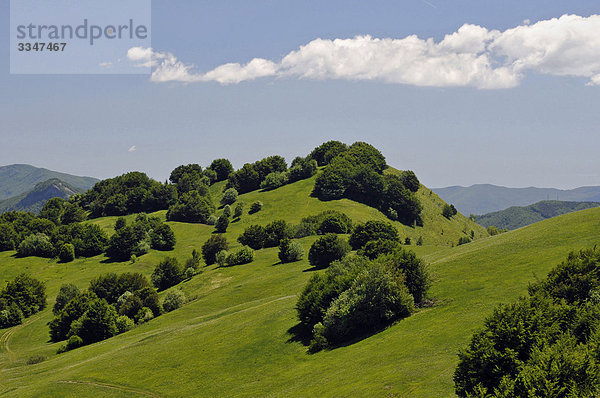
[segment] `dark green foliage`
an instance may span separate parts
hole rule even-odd
[[[14,304],[22,313],[24,317],[28,317],[44,309],[46,305],[46,301],[45,284],[25,274],[20,274],[7,284],[0,293],[0,300],[5,303],[4,305],[8,307]]]
[[[395,175],[386,175],[384,178],[386,188],[381,203],[381,209],[386,211],[389,215],[389,209],[393,210],[396,219],[401,222],[407,225],[411,225],[416,222],[418,225],[422,225],[421,216],[422,206],[415,193],[404,187],[401,178]]]
[[[218,176],[216,172],[211,169],[207,168],[202,173],[203,177],[207,177],[205,181],[210,185],[215,184],[213,183],[217,182]]]
[[[193,222],[206,223],[209,216],[216,210],[209,195],[203,196],[195,190],[182,195],[177,203],[169,207],[167,214],[167,220],[172,221]]]
[[[74,246],[76,256],[86,257],[90,257],[98,255],[104,252],[109,241],[108,237],[104,230],[97,225],[93,224],[71,224],[69,232],[70,240]]]
[[[398,230],[390,223],[372,220],[362,224],[356,225],[349,239],[349,243],[354,251],[366,246],[367,242],[382,239],[394,241],[399,241]]]
[[[162,307],[159,301],[159,297],[156,290],[152,287],[148,286],[135,291],[134,295],[140,299],[142,303],[143,307],[150,309],[155,317],[159,316],[162,312]]]
[[[295,238],[301,238],[307,236],[318,234],[333,233],[339,233],[343,234],[351,232],[352,226],[352,220],[345,214],[341,212],[333,210],[327,210],[316,215],[303,218],[300,223],[295,229]]]
[[[177,185],[183,176],[187,174],[189,176],[194,175],[198,176],[202,176],[202,167],[197,164],[190,164],[186,165],[181,165],[177,167],[172,171],[170,175],[169,180],[172,184]]]
[[[238,195],[238,191],[234,188],[229,188],[224,191],[223,196],[220,201],[221,205],[230,205],[237,201]]]
[[[242,202],[238,202],[235,207],[234,209],[234,213],[233,215],[234,219],[240,219],[243,214],[244,203]]]
[[[210,179],[202,174],[190,174],[186,173],[181,176],[176,186],[179,194],[187,193],[192,191],[196,191],[201,195],[207,195],[210,183]]]
[[[158,264],[152,274],[151,279],[154,286],[160,291],[164,290],[177,284],[183,280],[183,270],[178,261],[175,257],[167,257]]]
[[[64,308],[59,313],[49,324],[51,340],[55,342],[67,339],[72,323],[78,319],[86,312],[93,301],[97,300],[97,297],[94,293],[85,291],[78,294],[66,304]]]
[[[396,240],[383,239],[379,239],[370,241],[365,244],[364,247],[359,250],[358,254],[363,255],[368,258],[372,260],[378,257],[383,254],[387,254],[392,252],[400,247],[400,242]]]
[[[255,201],[250,205],[249,214],[253,214],[261,210],[263,206],[263,203],[260,201]]]
[[[445,204],[442,211],[442,215],[447,218],[449,219],[455,215],[457,214],[457,210],[455,209],[453,205]]]
[[[275,220],[265,226],[265,235],[264,246],[262,246],[266,248],[271,247],[278,247],[282,239],[289,239],[293,237],[293,230],[291,226],[287,224],[284,220]]]
[[[260,188],[260,185],[270,173],[277,172],[287,172],[287,165],[284,158],[280,156],[271,156],[251,164],[247,163],[239,170],[229,175],[229,180],[226,188],[234,188],[240,193],[246,193]]]
[[[117,232],[124,228],[127,224],[125,217],[118,217],[115,222],[114,230]]]
[[[267,191],[275,189],[287,184],[289,181],[289,177],[288,173],[284,172],[272,172],[267,175],[260,185],[260,188]]]
[[[350,247],[347,242],[335,234],[326,234],[313,243],[309,251],[309,263],[318,268],[322,268],[327,267],[334,261],[342,259],[350,250]]]
[[[23,313],[15,303],[8,305],[5,303],[0,304],[0,329],[6,328],[21,324],[23,320]]]
[[[216,259],[216,255],[221,251],[228,249],[228,243],[226,237],[222,235],[213,235],[202,245],[202,255],[205,261],[206,265],[211,265],[215,263]]]
[[[111,236],[106,251],[106,255],[113,260],[122,261],[129,260],[134,251],[144,236],[140,236],[132,226],[125,226]]]
[[[149,233],[152,248],[158,250],[166,251],[173,250],[176,242],[175,234],[172,230],[167,224],[162,223],[151,229]]]
[[[38,217],[44,219],[51,221],[57,225],[67,225],[76,222],[80,222],[86,220],[87,217],[85,211],[77,204],[71,203],[61,198],[57,197],[51,199],[46,202],[40,211]]]
[[[118,309],[118,315],[125,315],[130,318],[133,319],[137,314],[143,307],[143,304],[141,299],[135,295],[131,294],[123,300]]]
[[[202,258],[201,254],[195,249],[193,249],[191,257],[187,261],[186,259],[185,267],[186,269],[191,268],[195,270],[199,269],[200,262]]]
[[[233,171],[233,168],[231,163],[228,159],[224,159],[220,158],[222,159],[217,159],[213,160],[209,168],[215,172],[217,176],[216,181],[222,181],[228,179],[230,175]]]
[[[457,245],[463,245],[471,242],[471,239],[468,237],[460,237]]]
[[[75,258],[75,249],[73,245],[69,243],[64,243],[61,247],[58,254],[60,261],[65,262],[70,262],[74,260]]]
[[[523,297],[513,304],[498,306],[486,320],[483,328],[474,334],[468,347],[459,353],[459,364],[454,375],[456,394],[461,397],[482,393],[516,397],[581,397],[596,396],[600,390],[600,309],[597,305],[600,283],[597,276],[600,263],[600,252],[595,249],[570,254],[567,260],[552,270],[546,279],[530,286],[529,297]]]
[[[309,178],[317,173],[317,161],[309,158],[296,157],[293,161],[290,167],[289,172],[289,182],[293,182]]]
[[[244,231],[237,239],[242,245],[246,245],[256,250],[260,249],[264,247],[267,236],[265,228],[259,225],[251,225],[244,230]]]
[[[309,156],[310,159],[314,159],[318,164],[318,166],[323,166],[327,165],[335,158],[340,154],[348,150],[347,145],[341,142],[337,141],[329,141],[322,144],[313,150]]]
[[[17,249],[17,254],[22,257],[34,256],[47,258],[51,258],[55,256],[55,250],[48,236],[42,233],[38,233],[30,235],[24,240],[20,244]]]
[[[120,275],[113,273],[109,273],[101,275],[91,280],[90,283],[89,291],[94,293],[99,298],[105,299],[112,304],[116,303],[119,297],[127,291],[134,293],[136,293],[140,290],[150,287],[150,284],[147,278],[141,273],[131,273],[127,272]]]
[[[229,219],[226,215],[221,215],[218,219],[215,225],[215,231],[219,233],[225,233],[229,225]]]
[[[79,336],[82,340],[83,344],[85,345],[104,340],[117,334],[116,320],[117,316],[115,308],[104,299],[92,300],[87,310],[72,326],[70,332],[70,336]]]
[[[406,188],[412,192],[416,192],[418,191],[420,187],[420,183],[418,179],[413,171],[407,170],[408,171],[403,171],[400,176],[402,183]]]
[[[14,250],[16,242],[19,241],[19,237],[11,224],[7,223],[0,223],[0,251]]]
[[[413,297],[416,304],[420,304],[426,297],[427,292],[431,285],[431,281],[428,270],[424,262],[416,256],[414,252],[400,248],[397,249],[388,254],[380,255],[375,262],[386,266],[393,274],[404,274],[404,282],[410,293]]]
[[[166,312],[170,312],[181,307],[185,303],[186,299],[185,295],[182,291],[175,289],[167,293],[163,302],[163,307]]]
[[[63,284],[60,289],[53,307],[53,314],[58,315],[66,305],[70,301],[77,296],[80,292],[79,288],[70,282],[69,284]]]
[[[250,247],[244,246],[236,252],[231,253],[227,256],[225,261],[227,266],[230,266],[246,264],[252,262],[254,259],[254,251]]]
[[[278,257],[282,263],[286,263],[293,262],[301,260],[304,255],[304,251],[300,243],[293,241],[288,238],[285,238],[280,241]]]

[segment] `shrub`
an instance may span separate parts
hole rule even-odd
[[[56,317],[49,323],[50,335],[51,340],[55,342],[67,339],[72,323],[80,318],[89,308],[92,302],[98,299],[96,295],[92,292],[87,292],[85,291],[80,293],[68,302]]]
[[[407,170],[408,171],[403,171],[400,176],[401,179],[403,184],[406,188],[412,192],[416,192],[418,191],[420,187],[420,183],[418,179],[413,171]]]
[[[244,203],[242,202],[238,202],[235,207],[234,210],[234,218],[237,219],[241,218],[241,217],[243,214]]]
[[[383,254],[387,254],[392,252],[399,247],[400,247],[400,243],[397,241],[386,239],[379,239],[370,241],[361,249],[360,249],[358,253],[372,260]]]
[[[219,218],[215,215],[210,215],[207,220],[206,223],[208,225],[215,225],[218,219]]]
[[[155,289],[149,286],[135,291],[135,295],[141,299],[144,308],[149,308],[152,312],[154,316],[159,316],[162,312],[162,307],[159,301],[158,295]]]
[[[218,252],[216,256],[216,263],[221,267],[225,267],[228,254],[229,253],[225,250],[222,250]]]
[[[125,227],[127,224],[126,219],[123,217],[118,217],[115,223],[114,228],[115,231],[118,231]]]
[[[410,237],[406,237],[404,241],[404,244],[407,245],[411,245],[411,239]]]
[[[468,237],[460,237],[458,241],[458,245],[461,245],[466,244],[471,242],[471,239]]]
[[[167,224],[161,223],[150,231],[149,235],[152,248],[157,250],[166,251],[173,250],[175,246],[176,240],[175,235],[171,228]]]
[[[326,234],[313,243],[309,251],[309,263],[316,267],[321,268],[329,266],[333,261],[342,259],[350,250],[350,247],[347,242],[343,240],[338,236],[334,234]]]
[[[445,204],[443,207],[442,214],[445,218],[449,219],[458,213],[454,205]]]
[[[304,250],[302,246],[299,242],[292,241],[288,238],[281,240],[278,255],[282,263],[286,263],[298,261],[302,259],[304,255]]]
[[[155,317],[151,309],[147,308],[148,307],[144,307],[136,314],[135,318],[135,322],[139,324],[145,323],[151,320]]]
[[[250,205],[249,214],[253,214],[261,210],[263,206],[263,203],[260,201],[255,201]]]
[[[229,225],[229,219],[226,215],[221,215],[218,219],[215,225],[215,228],[216,232],[221,233],[225,233]]]
[[[119,306],[118,313],[120,315],[125,315],[133,319],[143,306],[143,304],[140,298],[130,293],[123,301]]]
[[[316,160],[307,158],[296,157],[293,161],[289,170],[289,181],[293,182],[309,178],[317,173],[318,165]]]
[[[32,365],[40,363],[46,360],[46,357],[42,355],[35,355],[30,357],[29,357],[26,362],[27,365]]]
[[[267,238],[267,234],[264,227],[257,225],[251,225],[244,230],[244,232],[238,237],[237,241],[243,245],[247,245],[253,249],[258,250],[265,246],[265,242]]]
[[[0,329],[10,327],[21,324],[23,320],[23,313],[15,303],[12,303],[6,308],[0,311]]]
[[[224,191],[223,197],[221,199],[221,204],[224,205],[230,205],[237,201],[238,197],[238,191],[234,188],[228,188],[228,189]]]
[[[215,211],[216,210],[209,195],[202,196],[196,191],[191,191],[180,196],[179,202],[169,207],[167,214],[167,220],[172,221],[193,222],[206,223],[209,217]]]
[[[264,227],[265,235],[264,247],[275,247],[279,245],[282,239],[291,238],[293,237],[293,231],[292,227],[287,224],[284,220],[275,220]]]
[[[34,256],[47,258],[51,258],[55,256],[54,248],[48,236],[42,233],[38,233],[30,235],[22,241],[19,245],[17,249],[17,254],[22,257]]]
[[[246,264],[252,262],[254,259],[254,250],[246,246],[244,246],[236,252],[232,253],[227,256],[226,261],[227,266],[230,266]]]
[[[0,223],[0,251],[13,250],[18,239],[19,239],[17,234],[12,225],[8,223]]]
[[[195,270],[199,269],[200,262],[202,258],[200,253],[195,249],[193,249],[192,252],[191,258],[190,258],[186,261],[185,268],[192,268]]]
[[[70,282],[69,284],[64,284],[61,286],[54,305],[53,308],[53,314],[55,315],[59,314],[61,310],[65,307],[67,303],[77,296],[80,292],[79,288]]]
[[[67,341],[66,346],[60,350],[65,351],[69,351],[80,347],[84,345],[82,338],[76,335],[72,335]]]
[[[231,217],[232,213],[231,206],[229,205],[225,205],[223,209],[223,216],[227,217],[227,218]]]
[[[164,290],[179,283],[183,280],[183,271],[179,263],[175,257],[167,257],[158,264],[153,272],[151,277],[153,285],[159,290]]]
[[[489,226],[487,229],[487,231],[490,236],[494,236],[499,234],[499,231],[497,227],[493,226]]]
[[[358,224],[354,229],[349,239],[349,242],[353,250],[357,250],[363,247],[367,242],[380,239],[384,239],[394,241],[399,241],[398,232],[396,228],[392,224],[385,222],[372,220],[367,222],[364,224]]]
[[[216,259],[216,254],[223,250],[228,250],[228,245],[227,240],[224,236],[220,235],[213,235],[202,245],[202,254],[205,261],[206,265],[210,265],[215,263]]]
[[[280,187],[287,184],[289,179],[287,172],[272,172],[266,176],[264,180],[260,183],[260,188],[266,190],[272,190]]]
[[[121,315],[117,317],[115,322],[118,334],[126,332],[134,328],[135,324],[133,320],[127,316],[125,315]]]
[[[166,295],[163,302],[163,307],[166,312],[170,312],[181,307],[185,303],[186,299],[185,294],[181,290],[175,289],[176,290],[169,291]]]
[[[28,317],[37,312],[43,310],[46,306],[46,300],[45,283],[39,281],[23,273],[17,276],[11,281],[9,281],[0,293],[0,300],[4,300],[7,306],[15,304],[22,313],[24,317]]]
[[[184,278],[187,280],[191,279],[195,276],[196,272],[196,270],[192,267],[188,267],[187,269],[186,267],[184,274]]]
[[[140,240],[138,235],[131,226],[126,226],[121,229],[111,236],[106,250],[106,254],[110,259],[123,261],[129,260],[131,256],[138,247]]]
[[[73,245],[69,243],[64,243],[61,247],[59,251],[59,257],[60,261],[65,262],[70,262],[74,260],[75,258],[75,249]]]
[[[430,276],[426,264],[411,251],[399,248],[390,253],[382,255],[377,258],[374,263],[383,264],[395,274],[404,274],[404,283],[413,297],[415,303],[420,304],[425,298],[428,290],[431,284]]]

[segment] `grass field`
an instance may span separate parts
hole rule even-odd
[[[301,343],[294,341],[289,331],[296,323],[294,306],[299,293],[313,272],[306,261],[280,265],[275,248],[258,251],[254,263],[228,268],[206,267],[202,273],[178,286],[193,300],[183,307],[116,337],[60,355],[55,354],[60,344],[49,343],[46,323],[52,318],[51,305],[61,284],[69,281],[85,288],[91,278],[105,272],[139,271],[149,275],[158,261],[167,254],[183,260],[211,235],[213,227],[180,223],[170,223],[178,239],[174,252],[164,253],[152,251],[134,263],[106,263],[101,256],[65,264],[36,258],[16,259],[11,252],[0,253],[0,281],[10,279],[20,272],[26,271],[47,283],[50,307],[17,327],[0,331],[0,396],[96,397],[147,396],[297,397],[320,396],[444,397],[453,395],[452,374],[457,362],[457,350],[468,342],[472,332],[497,303],[510,301],[526,292],[527,283],[544,275],[572,250],[593,246],[600,241],[600,210],[593,209],[566,215],[498,236],[485,237],[485,231],[462,216],[447,220],[441,216],[442,201],[423,187],[419,192],[424,204],[425,227],[400,227],[402,237],[423,237],[425,246],[410,246],[429,263],[434,279],[431,295],[438,302],[434,307],[425,309],[378,334],[339,348],[310,355]],[[303,216],[327,209],[342,210],[357,221],[385,218],[379,211],[347,200],[322,202],[308,196],[312,182],[308,180],[289,185],[274,191],[249,193],[240,197],[248,206],[254,200],[263,200],[264,210],[230,225],[227,236],[233,247],[240,245],[234,240],[247,225],[281,218],[296,224]],[[451,247],[465,231],[469,235],[472,228],[479,239],[467,245]],[[27,365],[27,358],[43,354],[47,359],[39,364]],[[114,217],[94,221],[108,229],[112,228]],[[307,251],[315,237],[299,240]]]

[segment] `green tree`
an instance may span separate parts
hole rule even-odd
[[[265,242],[267,238],[267,233],[264,227],[254,224],[247,227],[241,235],[237,238],[238,242],[243,245],[247,245],[253,249],[258,250],[265,247]]]
[[[227,159],[219,158],[221,159],[216,159],[212,161],[211,165],[208,167],[212,170],[216,172],[217,176],[217,181],[222,181],[228,179],[230,174],[233,173],[233,168],[231,162]]]
[[[0,299],[3,299],[8,305],[15,304],[22,312],[24,317],[28,317],[46,307],[46,299],[45,284],[23,273],[16,276],[13,280],[8,282],[4,288],[0,293]]]
[[[77,296],[80,292],[79,288],[75,285],[71,283],[61,285],[58,295],[57,295],[55,303],[53,307],[53,314],[58,315],[62,309],[66,306],[67,303]]]
[[[176,240],[175,234],[172,230],[167,224],[162,223],[153,229],[152,229],[149,234],[151,242],[151,246],[153,249],[160,250],[164,251],[173,250],[175,246]]]
[[[210,237],[202,246],[202,255],[205,261],[206,265],[210,265],[215,263],[216,259],[216,255],[221,251],[228,249],[228,243],[226,237],[222,235],[215,234]]]
[[[349,239],[349,243],[354,251],[366,246],[367,242],[382,239],[399,242],[398,230],[390,223],[375,220],[371,220],[363,224],[356,225]]]
[[[319,166],[324,166],[328,164],[336,157],[340,154],[348,150],[347,145],[341,142],[337,141],[329,141],[322,144],[313,150],[309,156],[312,159],[316,160]]]
[[[226,215],[221,215],[218,219],[215,225],[215,228],[216,232],[221,233],[225,233],[229,225],[229,219]]]
[[[182,195],[178,203],[169,207],[167,214],[167,220],[172,221],[193,222],[206,223],[209,217],[215,210],[215,208],[209,195],[203,196],[196,191],[192,191]]]
[[[82,340],[84,344],[89,344],[109,338],[117,334],[118,330],[116,326],[117,313],[114,307],[106,302],[104,299],[95,300],[90,304],[89,308],[77,322],[73,324],[70,333],[72,335],[79,336]]]
[[[167,257],[158,264],[152,274],[151,279],[154,286],[160,291],[178,284],[183,280],[183,270],[178,261],[175,257]]]
[[[333,261],[342,259],[350,250],[350,247],[347,242],[335,234],[326,234],[313,243],[309,251],[309,263],[318,268],[323,268],[329,266]]]
[[[61,247],[59,251],[59,259],[63,262],[70,262],[74,260],[75,258],[75,249],[73,245],[69,243],[64,243]]]

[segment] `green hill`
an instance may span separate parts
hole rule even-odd
[[[429,263],[434,279],[431,295],[435,304],[375,335],[336,349],[312,354],[288,332],[297,324],[294,306],[298,295],[313,272],[306,260],[288,264],[279,263],[276,248],[257,251],[255,262],[229,268],[205,267],[203,273],[179,285],[191,301],[181,308],[110,339],[59,355],[55,353],[61,343],[49,343],[47,322],[52,319],[51,306],[20,325],[0,332],[0,396],[96,397],[147,396],[268,397],[291,396],[395,396],[428,397],[449,396],[453,394],[452,374],[457,363],[457,350],[468,342],[472,333],[497,303],[509,301],[524,293],[528,282],[542,276],[571,250],[594,246],[600,239],[600,208],[560,216],[516,231],[486,238],[484,229],[459,214],[448,220],[441,216],[442,199],[422,186],[417,194],[423,203],[424,226],[413,228],[398,224],[402,236],[423,237],[425,246],[410,246]],[[234,240],[246,226],[255,223],[263,224],[279,217],[295,224],[304,216],[328,209],[342,210],[356,221],[386,218],[378,210],[345,199],[323,202],[309,196],[315,177],[267,192],[256,191],[239,196],[246,204],[259,199],[265,204],[263,210],[231,224],[226,235],[234,248],[240,246]],[[133,263],[106,262],[102,256],[61,264],[53,260],[34,258],[19,259],[11,252],[0,252],[0,284],[25,270],[46,282],[50,305],[62,283],[71,282],[83,288],[97,275],[108,272],[135,271],[150,275],[154,267],[167,253],[152,251]],[[212,234],[214,228],[206,225],[169,222],[178,237],[174,255],[183,261]],[[458,238],[470,233],[471,228],[478,239],[469,244],[453,247]],[[92,221],[111,231],[116,217],[107,217]],[[308,237],[300,240],[306,252],[316,237]],[[40,363],[28,365],[28,359],[40,355],[46,358]],[[217,183],[210,189],[219,193],[224,183]],[[165,211],[156,213],[164,218]]]
[[[512,230],[560,215],[600,206],[600,202],[574,202],[552,201],[542,201],[532,205],[521,207],[514,206],[502,211],[494,212],[478,216],[474,220],[479,224],[485,227],[494,226],[498,228]]]
[[[91,177],[82,177],[53,171],[24,164],[14,164],[16,165],[0,166],[0,201],[6,199],[20,195],[33,189],[38,184],[48,180],[56,178],[74,187],[84,190],[90,189],[99,180]]]
[[[73,186],[58,179],[54,178],[37,184],[32,190],[8,199],[0,201],[0,214],[9,211],[24,211],[38,213],[42,208],[46,201],[53,198],[58,197],[66,199],[75,194],[84,192],[84,190]]]
[[[562,190],[551,188],[537,188],[533,187],[523,188],[511,188],[486,184],[477,184],[469,187],[454,186],[445,188],[436,188],[432,189],[444,200],[455,205],[457,209],[467,215],[474,214],[483,214],[503,210],[513,206],[525,206],[547,200],[574,201],[593,201],[600,202],[600,186],[581,187],[569,190]]]

